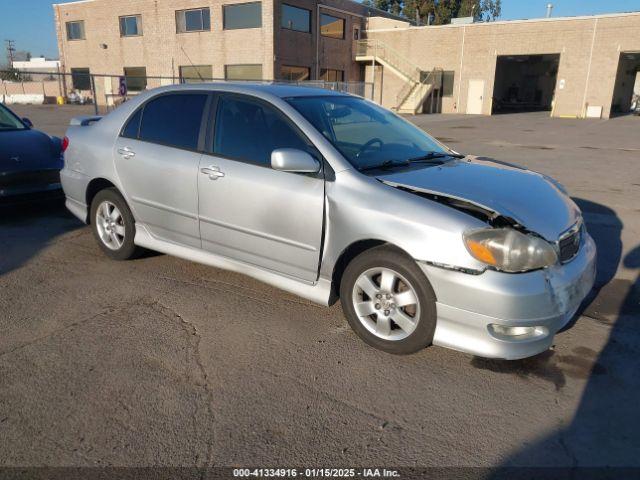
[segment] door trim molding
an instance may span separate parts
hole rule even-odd
[[[198,220],[198,216],[184,211],[155,202],[137,197],[133,196],[132,195],[131,200],[136,203],[166,211],[195,220]]]
[[[274,235],[230,224],[199,215],[199,220],[206,223],[237,231],[243,233],[273,241],[295,247],[301,249],[314,252],[318,249],[312,246]]]

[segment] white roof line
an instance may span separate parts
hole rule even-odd
[[[412,30],[428,28],[455,28],[466,27],[498,25],[522,23],[547,22],[579,20],[585,20],[601,18],[623,17],[630,16],[640,16],[640,11],[626,12],[593,15],[541,18],[513,20],[505,20],[485,22],[478,22],[466,24],[427,25],[405,27],[373,29],[367,30],[367,32],[381,32],[405,30]]]
[[[57,6],[74,5],[72,4],[89,3],[95,1],[93,0],[77,0],[72,2],[58,3],[53,3],[52,5],[53,7]]]

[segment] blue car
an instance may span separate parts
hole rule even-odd
[[[50,136],[33,128],[32,123],[27,119],[21,119],[4,105],[0,102],[0,200],[16,200],[32,198],[34,194],[57,195],[61,193],[60,172],[63,166],[62,142],[59,138]]]

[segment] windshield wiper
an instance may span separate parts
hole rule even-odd
[[[358,167],[357,170],[362,172],[363,171],[373,170],[378,169],[385,169],[399,167],[407,166],[411,163],[408,161],[387,160],[379,164],[374,164],[374,165]]]
[[[438,152],[432,151],[434,152],[429,152],[424,155],[417,157],[411,158],[406,161],[410,163],[420,162],[424,162],[436,159],[447,157],[457,158],[461,159],[466,157],[464,155],[451,152]]]
[[[357,168],[360,171],[366,171],[378,169],[384,169],[402,167],[406,167],[413,163],[418,163],[427,162],[445,157],[461,158],[465,158],[465,155],[455,153],[439,152],[433,151],[421,156],[401,161],[395,160],[387,160],[381,163]],[[442,161],[438,161],[438,164],[442,164]]]

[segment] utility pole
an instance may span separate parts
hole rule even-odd
[[[6,41],[5,39],[6,47],[7,57],[9,64],[8,66],[10,69],[14,67],[13,66],[14,58],[16,49],[15,48],[15,42],[16,41],[7,39]]]

